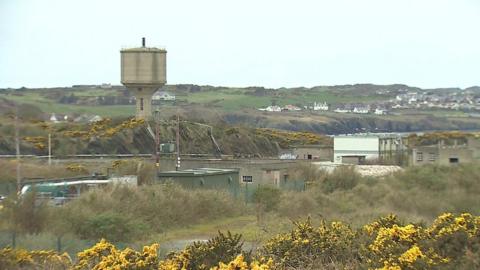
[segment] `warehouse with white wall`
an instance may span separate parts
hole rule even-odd
[[[379,157],[379,137],[372,135],[344,135],[340,136],[334,136],[334,163],[344,163],[359,164],[364,162],[367,160],[377,160]]]

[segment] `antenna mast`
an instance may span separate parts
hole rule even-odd
[[[15,115],[14,119],[15,131],[15,138],[16,158],[16,170],[17,190],[18,194],[21,190],[21,168],[20,161],[21,163],[20,156],[20,143],[19,132],[18,113],[18,107],[16,103],[15,106]]]
[[[178,171],[180,167],[180,133],[179,126],[180,128],[179,122],[179,118],[178,109],[177,112],[177,118],[176,125],[177,123],[176,132],[176,151],[176,171]]]

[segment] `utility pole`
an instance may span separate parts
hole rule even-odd
[[[16,164],[17,162],[16,169],[17,191],[18,195],[21,190],[21,168],[20,161],[21,163],[20,156],[20,143],[19,132],[18,113],[18,108],[16,104],[15,107],[15,116],[14,120],[15,130],[15,137],[16,157]]]
[[[177,111],[177,116],[176,139],[176,170],[177,172],[180,168],[180,131],[179,126],[180,128],[179,122],[179,118],[178,109]]]
[[[156,161],[155,165],[158,171],[160,165],[159,158],[159,152],[160,140],[159,127],[158,120],[156,120],[155,123],[155,155]]]
[[[51,146],[51,134],[49,131],[48,136],[48,165],[51,166],[51,159],[52,153],[51,149],[52,151]]]

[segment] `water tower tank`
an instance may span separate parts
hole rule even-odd
[[[136,98],[136,119],[146,119],[150,118],[152,114],[151,109],[151,99],[154,92],[159,88],[166,84],[166,50],[159,48],[145,46],[145,37],[142,40],[142,47],[122,49],[121,52],[121,83],[127,87],[127,89],[131,91]]]

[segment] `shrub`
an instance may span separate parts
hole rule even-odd
[[[104,238],[114,242],[123,241],[130,241],[134,239],[149,230],[147,225],[118,213],[110,212],[100,214],[90,217],[82,224],[80,225],[79,232],[80,237],[88,239],[99,239]]]
[[[276,188],[269,186],[259,186],[253,195],[253,201],[259,205],[267,212],[277,209],[278,206],[281,200],[281,191],[277,188]]]
[[[478,256],[480,253],[480,217],[465,213],[456,216],[450,213],[441,214],[426,231],[429,237],[429,241],[427,243],[429,247],[435,249],[441,257],[448,258],[452,264],[457,265],[463,264],[466,265],[476,265],[471,269],[480,267],[480,260]]]
[[[325,177],[328,173],[324,170],[319,169],[317,166],[311,164],[299,163],[296,167],[292,168],[290,174],[292,174],[292,177],[296,179],[302,179],[308,184],[313,184],[321,182]]]
[[[153,232],[163,232],[167,229],[175,227],[184,226],[223,217],[230,217],[238,215],[246,208],[243,204],[239,204],[228,193],[210,190],[187,190],[175,185],[170,184],[166,185],[160,185],[133,187],[122,185],[114,185],[99,189],[93,189],[59,209],[53,209],[54,215],[63,217],[56,220],[57,226],[49,226],[56,233],[65,233],[72,232],[82,238],[97,240],[101,238],[105,238],[111,241],[127,241],[137,238],[141,239]],[[62,227],[69,230],[60,232]]]
[[[254,254],[244,252],[240,235],[228,232],[224,234],[219,232],[217,236],[206,242],[196,242],[181,251],[172,253],[163,261],[158,260],[158,244],[143,247],[143,251],[138,251],[128,248],[120,250],[103,239],[94,246],[79,253],[77,262],[73,265],[68,255],[47,251],[35,251],[17,250],[8,248],[0,249],[0,269],[71,269],[76,270],[97,269],[133,269],[188,270],[195,269],[228,270],[311,269],[369,269],[390,270],[409,269],[407,270],[434,269],[442,270],[451,269],[480,269],[480,217],[466,213],[458,215],[446,213],[441,215],[428,227],[422,224],[402,223],[393,215],[381,217],[357,230],[352,229],[346,223],[321,221],[320,226],[313,226],[309,218],[304,221],[294,222],[294,227],[290,232],[278,234],[270,239]]]
[[[59,270],[63,269],[67,270],[72,266],[72,262],[68,254],[59,254],[55,252],[51,251],[29,251],[22,249],[17,249],[5,248],[0,250],[0,269],[18,270],[25,269],[59,269]]]
[[[303,269],[310,267],[329,264],[333,262],[339,264],[346,264],[356,251],[354,242],[355,238],[355,232],[347,225],[340,222],[335,222],[327,223],[323,220],[319,227],[314,227],[309,218],[304,222],[295,222],[295,228],[289,233],[279,234],[268,241],[264,246],[262,250],[263,254],[273,259],[279,268],[296,269]]]
[[[321,183],[321,189],[326,193],[330,193],[336,190],[350,190],[355,187],[358,183],[361,177],[355,170],[353,166],[341,166],[337,168],[331,173],[327,175]]]
[[[239,254],[243,254],[242,259],[243,262],[243,256],[250,257],[249,253],[244,255],[242,250],[243,242],[241,239],[241,235],[237,234],[232,234],[229,232],[226,234],[219,232],[218,235],[206,242],[195,242],[191,245],[187,246],[184,250],[176,253],[171,253],[166,260],[161,262],[160,269],[179,269],[194,270],[209,269],[215,266],[220,262],[229,262],[234,260]]]
[[[278,208],[278,212],[281,216],[285,216],[291,219],[297,219],[315,213],[318,209],[318,204],[310,193],[304,192],[287,192],[282,194],[280,202]]]
[[[119,250],[113,245],[103,239],[91,248],[83,251],[78,254],[78,262],[74,265],[73,270],[87,270],[91,269],[95,270],[108,269],[134,269],[138,270],[157,269],[158,265],[158,258],[157,254],[158,250],[158,244],[153,244],[149,246],[142,247],[144,251],[140,252],[127,248],[123,250]]]
[[[49,217],[49,213],[48,209],[44,203],[36,201],[36,193],[34,189],[33,192],[28,193],[22,197],[17,197],[14,193],[3,202],[3,208],[0,212],[0,225],[2,225],[13,231],[31,233],[38,233],[42,231],[46,225]]]
[[[245,263],[244,256],[242,255],[238,255],[234,260],[226,264],[222,262],[220,262],[218,267],[214,267],[210,269],[213,270],[233,270],[231,269],[240,270],[265,270],[274,269],[273,266],[273,262],[271,259],[265,262],[254,261],[250,263],[250,266],[246,261]]]

